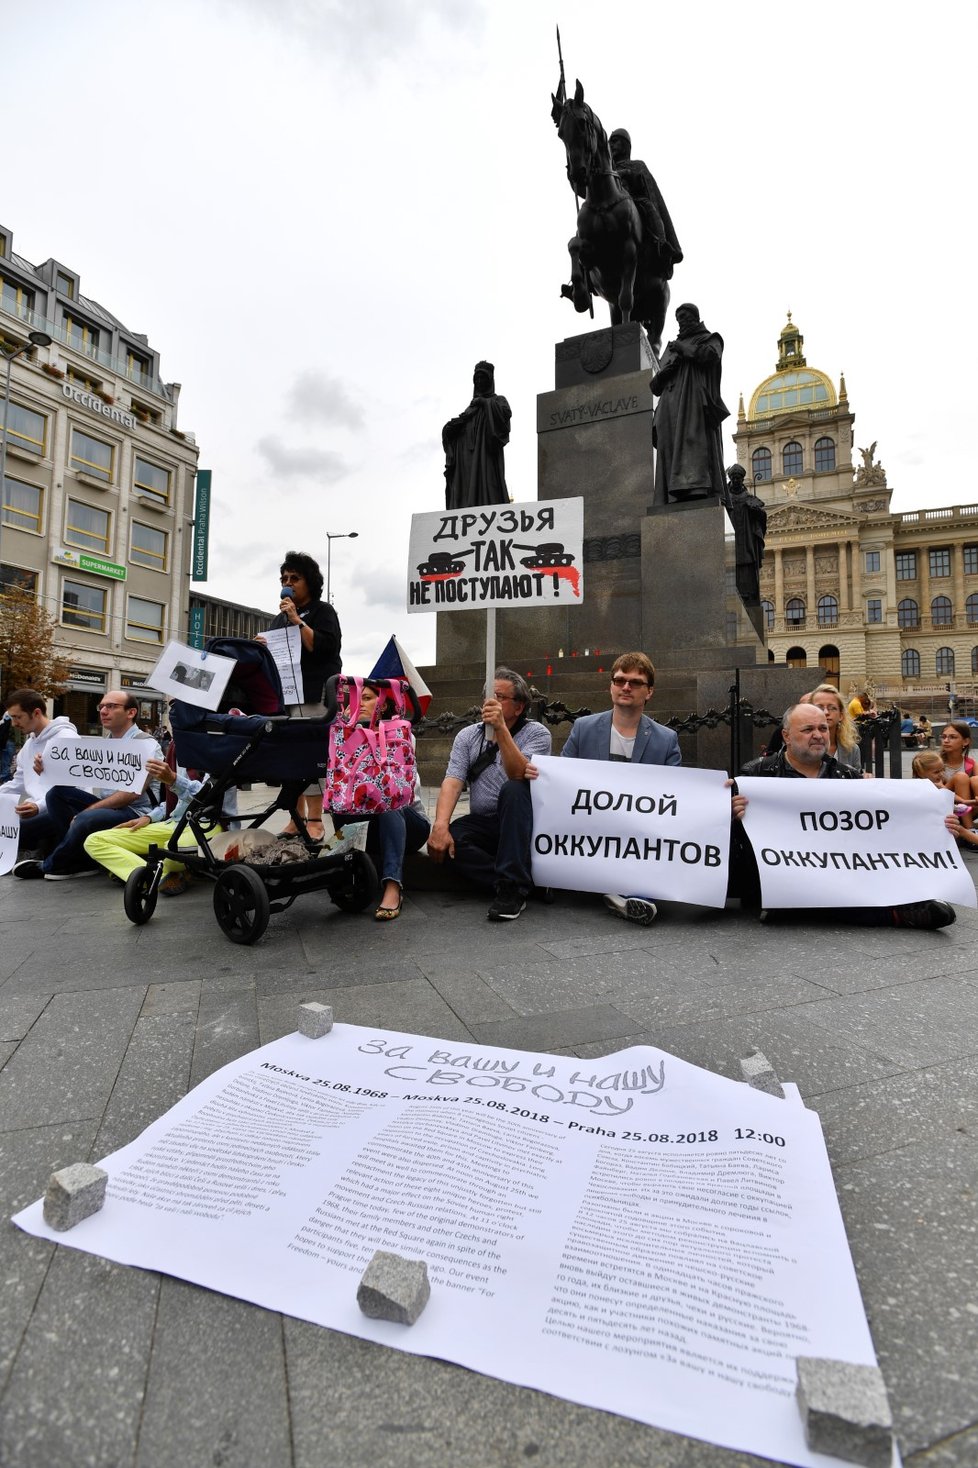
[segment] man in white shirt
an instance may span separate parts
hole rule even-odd
[[[6,701],[6,710],[14,728],[26,736],[13,775],[3,786],[3,794],[17,797],[16,809],[21,821],[19,849],[23,852],[46,851],[58,840],[57,828],[46,813],[44,791],[35,767],[35,760],[52,740],[62,735],[73,735],[78,732],[73,724],[65,715],[52,719],[47,716],[45,697],[29,687],[11,691]]]

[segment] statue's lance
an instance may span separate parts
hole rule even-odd
[[[560,72],[559,84],[556,94],[552,94],[552,119],[555,125],[559,129],[561,117],[566,100],[566,90],[565,73],[562,53],[559,24],[556,28],[556,34]],[[585,269],[585,280],[587,284],[589,300],[589,313],[592,320],[594,317],[593,296],[589,279]],[[580,200],[575,187],[572,182],[575,200],[575,222],[580,210]],[[564,286],[562,290],[562,295],[569,294],[569,287]]]

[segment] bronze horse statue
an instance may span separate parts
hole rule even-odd
[[[578,313],[591,310],[593,294],[608,301],[613,325],[636,320],[644,326],[654,352],[658,355],[670,296],[669,285],[674,262],[683,259],[665,205],[653,178],[644,164],[628,162],[617,172],[609,140],[599,118],[585,101],[582,84],[578,81],[573,99],[565,99],[562,86],[552,100],[552,114],[567,155],[567,175],[576,197],[583,198],[577,217],[577,232],[568,245],[571,262],[571,283],[562,287],[562,294],[572,299]]]

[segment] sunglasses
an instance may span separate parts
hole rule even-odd
[[[613,677],[611,681],[614,686],[618,688],[636,688],[648,686],[648,682],[643,678],[631,678],[618,675]]]

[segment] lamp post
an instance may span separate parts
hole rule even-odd
[[[38,346],[48,346],[52,344],[53,338],[45,332],[35,330],[28,333],[28,340],[12,352],[2,351],[6,363],[2,423],[0,430],[0,537],[2,537],[3,509],[5,502],[6,469],[7,453],[9,405],[12,364],[17,358],[30,352]],[[0,581],[0,592],[2,592],[2,581]]]
[[[326,590],[326,598],[327,602],[331,603],[331,543],[333,539],[346,538],[358,538],[358,532],[336,533],[326,532],[327,542],[327,567]]]

